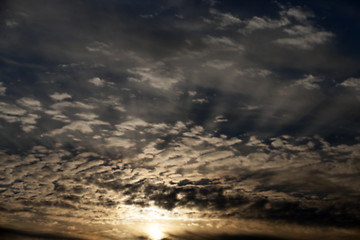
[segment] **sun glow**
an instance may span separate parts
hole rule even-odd
[[[151,239],[152,240],[160,240],[162,239],[164,235],[163,232],[162,232],[157,224],[152,224],[147,227],[147,232],[148,234]]]
[[[126,227],[128,227],[130,232],[134,232],[140,236],[146,236],[147,239],[154,240],[159,240],[163,239],[167,237],[169,233],[179,232],[186,227],[193,227],[199,225],[195,225],[199,221],[203,221],[202,219],[190,217],[188,215],[190,210],[186,210],[179,208],[175,208],[170,211],[170,210],[163,209],[156,206],[143,207],[131,205],[119,205],[117,211],[117,217],[112,219],[112,224],[126,224]],[[191,210],[191,214],[195,211]]]
[[[182,221],[188,220],[188,217],[186,216],[186,212],[183,211],[178,209],[174,209],[171,211],[159,208],[155,206],[145,207],[141,207],[125,205],[121,205],[118,209],[118,214],[122,219],[126,219],[127,221],[132,220],[140,220],[146,222],[152,222],[162,220],[184,220]]]

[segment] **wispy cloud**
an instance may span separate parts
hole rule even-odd
[[[296,25],[291,28],[285,29],[284,30],[287,34],[291,36],[291,37],[284,38],[280,38],[276,40],[275,39],[275,43],[283,45],[286,45],[296,47],[303,49],[311,49],[317,45],[323,44],[327,42],[336,35],[331,32],[319,30],[311,26]]]
[[[60,101],[71,98],[71,97],[72,96],[67,93],[60,93],[56,92],[50,95],[50,96],[53,100]]]
[[[5,96],[6,92],[6,87],[2,85],[4,84],[1,82],[0,83],[0,96]]]
[[[339,86],[345,87],[347,88],[351,88],[356,90],[360,90],[360,78],[356,78],[352,77],[347,79],[346,80],[339,84]]]

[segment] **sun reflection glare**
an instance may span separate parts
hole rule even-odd
[[[158,225],[156,224],[152,224],[147,227],[147,232],[149,236],[151,239],[152,240],[161,240],[164,234],[163,233],[160,229]]]

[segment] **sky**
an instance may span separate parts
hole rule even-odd
[[[360,41],[360,5],[358,1],[208,0],[72,0],[3,0],[0,5],[0,234],[6,239],[94,239],[203,240],[232,239],[243,240],[360,239]]]

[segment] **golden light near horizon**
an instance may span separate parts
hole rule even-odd
[[[163,238],[164,236],[164,234],[159,227],[159,225],[154,223],[155,224],[151,224],[147,227],[146,231],[149,236],[151,239],[152,240],[159,240]]]
[[[140,220],[144,222],[150,222],[152,223],[156,221],[169,220],[175,220],[184,221],[189,220],[187,216],[187,212],[181,209],[174,209],[171,211],[159,208],[160,207],[152,206],[146,207],[142,207],[127,205],[122,205],[118,207],[117,215],[122,219],[133,220],[138,221],[136,220]]]
[[[166,237],[168,232],[172,232],[181,230],[188,223],[194,219],[187,219],[186,214],[179,209],[175,209],[172,211],[166,210],[155,206],[143,207],[134,206],[128,205],[122,205],[118,207],[117,216],[116,220],[111,221],[114,224],[123,224],[125,220],[130,230],[135,232],[152,240],[158,240],[162,239]]]

